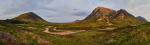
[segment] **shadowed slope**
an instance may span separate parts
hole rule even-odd
[[[22,21],[26,22],[35,23],[47,23],[47,21],[46,21],[36,14],[32,12],[28,12],[28,13],[21,14],[21,15],[12,19]]]

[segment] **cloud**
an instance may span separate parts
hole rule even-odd
[[[0,19],[3,19],[12,18],[19,15],[19,14],[27,12],[34,12],[38,14],[40,16],[46,20],[53,22],[68,22],[80,19],[83,19],[91,13],[93,9],[97,7],[98,6],[102,6],[110,8],[115,9],[115,10],[122,9],[122,8],[128,10],[130,13],[135,15],[136,16],[141,16],[146,17],[146,19],[150,20],[149,12],[150,8],[149,9],[150,5],[150,0],[0,0]]]
[[[78,11],[71,13],[76,16],[86,16],[90,14],[90,12],[84,11]]]
[[[32,12],[32,11],[40,9],[40,10],[43,9],[43,10],[47,8],[48,7],[44,7],[49,4],[50,4],[50,2],[54,1],[52,0],[43,0],[45,1],[41,0],[0,0],[0,11],[1,9],[0,14],[1,15],[0,19],[4,19],[11,18],[17,16],[22,13],[28,12]]]

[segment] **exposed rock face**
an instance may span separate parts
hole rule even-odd
[[[108,25],[112,25],[112,22],[111,24],[109,19],[113,16],[111,15],[116,13],[116,11],[108,8],[102,7],[98,7],[94,9],[94,10],[88,17],[83,20],[86,21],[94,22],[92,21],[97,22],[107,23]]]
[[[87,18],[85,18],[83,22],[94,22],[104,24],[113,25],[113,23],[116,24],[120,24],[118,23],[123,24],[130,24],[128,25],[133,24],[139,23],[142,21],[139,20],[131,14],[126,11],[127,10],[121,9],[117,11],[107,8],[102,7],[98,7],[95,9],[94,10]]]
[[[37,23],[45,23],[46,21],[36,14],[32,12],[28,12],[28,13],[21,14],[21,15],[15,18],[13,18],[13,20],[17,20],[26,22]]]
[[[122,24],[120,23],[127,25],[133,25],[141,23],[141,21],[136,18],[136,17],[129,13],[125,10],[123,9],[121,9],[117,11],[113,18],[113,22],[120,24],[118,23]]]
[[[95,9],[94,10],[86,19],[85,17],[85,20],[98,21],[105,20],[109,19],[110,15],[116,12],[114,10],[102,7],[98,7]]]
[[[115,19],[119,20],[123,20],[130,17],[136,18],[134,16],[129,13],[125,10],[123,9],[119,9],[121,10],[118,10],[114,16]]]

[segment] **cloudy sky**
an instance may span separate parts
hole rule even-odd
[[[0,0],[0,19],[8,19],[18,16],[20,14],[27,12],[34,12],[46,20],[52,22],[70,22],[75,20],[79,20],[83,19],[90,14],[93,9],[99,6],[104,7],[110,8],[115,10],[124,9],[125,9],[132,14],[136,16],[142,16],[146,18],[146,19],[150,21],[150,0]]]

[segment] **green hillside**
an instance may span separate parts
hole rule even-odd
[[[150,23],[142,18],[136,17],[126,11],[127,10],[121,9],[117,11],[110,9],[102,7],[98,7],[86,18],[84,20],[80,20],[75,22],[69,23],[49,23],[43,19],[39,16],[32,12],[22,14],[19,16],[12,19],[2,20],[0,20],[0,45],[150,45]]]
[[[36,14],[32,12],[27,12],[29,13],[25,13],[18,16],[12,19],[12,20],[16,20],[24,22],[35,23],[49,23]]]
[[[42,30],[43,32],[45,27],[49,26],[51,25],[37,24],[39,25],[35,24],[22,24],[18,25],[16,24],[6,23],[2,22],[1,24],[0,22],[0,44],[3,45],[149,45],[150,43],[150,32],[149,34],[150,28],[150,23],[148,23],[136,26],[130,26],[118,28],[114,30],[109,31],[95,30],[88,30],[84,32],[77,33],[69,35],[62,36],[60,35],[55,35],[42,32]]]

